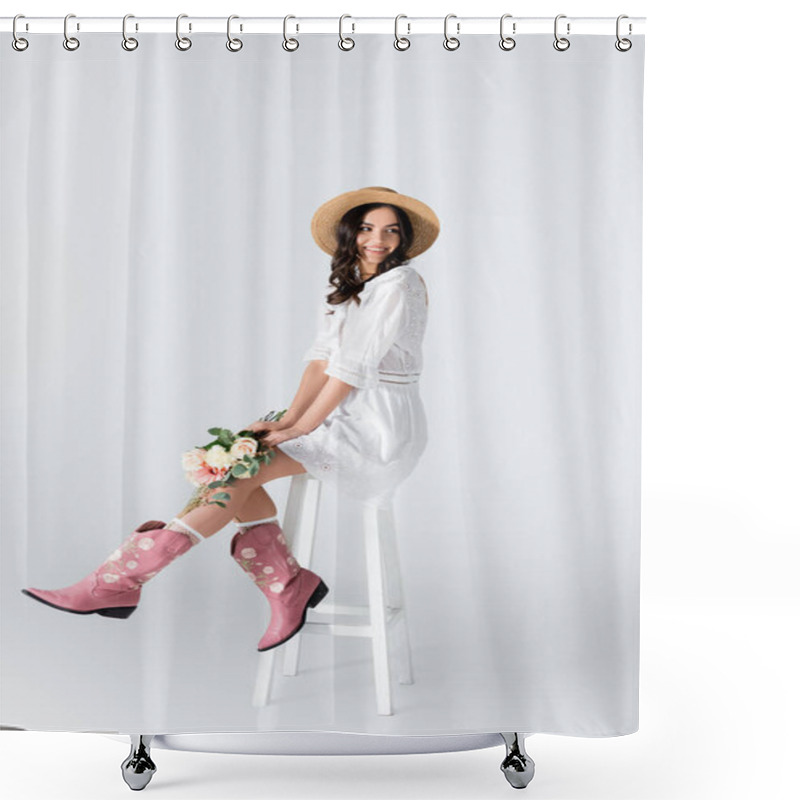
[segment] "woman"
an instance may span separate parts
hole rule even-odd
[[[289,411],[277,422],[256,421],[248,427],[276,451],[273,459],[251,478],[237,480],[226,490],[231,497],[224,508],[211,504],[197,507],[168,523],[152,521],[141,524],[101,566],[74,585],[59,590],[23,589],[23,593],[45,604],[69,612],[127,618],[138,606],[142,585],[175,559],[234,520],[239,527],[231,542],[230,553],[268,599],[271,607],[270,624],[258,644],[259,652],[279,646],[296,634],[305,622],[307,609],[315,607],[329,591],[319,575],[300,567],[291,554],[276,518],[277,507],[261,485],[277,478],[306,472],[364,502],[384,504],[414,468],[427,443],[427,426],[417,384],[422,365],[421,343],[427,320],[427,293],[421,277],[407,262],[430,247],[439,235],[439,222],[433,211],[420,201],[384,187],[368,187],[336,196],[318,208],[310,224],[314,240],[332,258],[329,282],[332,287],[314,344],[303,357],[308,363]]]

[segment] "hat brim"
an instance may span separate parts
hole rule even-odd
[[[414,239],[407,253],[409,258],[415,257],[429,248],[437,238],[440,230],[440,224],[437,216],[429,206],[417,199],[384,187],[366,187],[360,189],[343,193],[322,204],[315,213],[311,222],[311,233],[318,246],[329,255],[333,255],[337,247],[336,231],[341,217],[352,208],[367,203],[383,203],[395,205],[401,208],[409,215],[414,231]]]

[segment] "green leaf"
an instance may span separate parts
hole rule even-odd
[[[231,495],[226,492],[218,492],[213,495],[212,498],[213,501],[222,500],[231,500]]]

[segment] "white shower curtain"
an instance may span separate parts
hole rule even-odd
[[[442,48],[442,35],[418,35],[403,53],[384,35],[360,35],[352,52],[341,51],[336,34],[303,37],[296,52],[285,52],[280,35],[246,35],[240,53],[226,50],[224,34],[198,36],[184,53],[169,33],[142,35],[134,53],[121,49],[119,34],[85,34],[77,51],[65,51],[61,34],[38,34],[24,53],[0,47],[2,210],[2,725],[38,730],[185,733],[307,730],[406,735],[517,731],[600,737],[633,733],[638,727],[641,359],[642,118],[644,36],[620,53],[613,34],[572,36],[569,50],[558,53],[548,35],[528,35],[504,53],[496,35],[469,35],[453,53]],[[308,228],[315,209],[337,194],[367,186],[387,186],[428,203],[442,223],[437,243],[410,263],[426,282],[430,301],[419,388],[429,439],[419,464],[397,490],[394,511],[415,682],[393,685],[393,714],[376,714],[370,645],[360,638],[305,636],[298,675],[277,675],[266,707],[250,704],[269,607],[228,553],[233,524],[177,560],[143,587],[141,605],[128,620],[65,613],[32,601],[20,589],[71,585],[98,565],[144,520],[172,518],[193,491],[181,468],[181,453],[208,441],[210,427],[243,428],[268,411],[290,406],[329,286],[330,258],[317,247]],[[359,502],[322,482],[313,565],[339,603],[363,603],[368,588]],[[283,516],[291,476],[265,484]]]

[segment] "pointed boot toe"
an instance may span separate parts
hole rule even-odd
[[[141,593],[138,587],[121,592],[110,592],[97,584],[96,575],[92,573],[71,586],[55,590],[48,590],[31,587],[21,591],[36,600],[54,608],[72,613],[83,614],[97,613],[103,616],[119,618],[128,618],[137,608]]]

